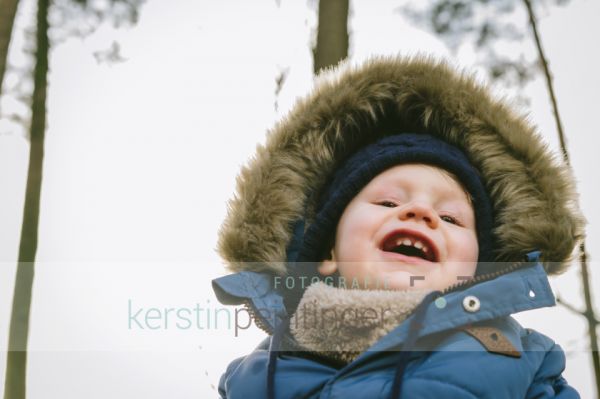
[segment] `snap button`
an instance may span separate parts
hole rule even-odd
[[[477,312],[480,308],[480,302],[478,298],[474,296],[466,296],[463,300],[463,306],[466,311],[471,312]]]

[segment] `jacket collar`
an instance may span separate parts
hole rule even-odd
[[[481,282],[464,290],[448,293],[428,306],[419,336],[424,336],[470,324],[508,316],[518,312],[556,305],[545,270],[539,260],[539,252],[533,252],[528,255],[532,265],[498,277],[492,280]],[[271,333],[282,320],[287,317],[282,297],[272,286],[273,277],[268,273],[241,272],[212,280],[212,285],[218,299],[221,303],[228,305],[247,304],[267,332]],[[379,340],[356,360],[358,361],[372,352],[391,350],[403,343],[407,336],[411,317]]]
[[[218,300],[225,305],[244,305],[254,318],[256,323],[270,334],[274,331],[277,326],[287,317],[282,295],[274,289],[273,276],[267,273],[247,272],[240,272],[225,276],[212,280],[212,286]]]
[[[338,362],[349,363],[380,339],[403,322],[423,300],[430,291],[420,290],[365,290],[337,288],[319,281],[309,286],[305,291],[295,312],[290,321],[290,333],[298,344],[310,351]]]

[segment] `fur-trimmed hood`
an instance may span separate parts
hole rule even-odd
[[[493,202],[495,217],[494,234],[497,241],[496,261],[517,261],[530,251],[540,250],[547,272],[559,273],[568,265],[574,247],[583,236],[584,219],[579,210],[572,176],[569,169],[551,152],[530,123],[504,103],[493,98],[489,91],[470,77],[441,62],[425,57],[407,58],[387,57],[373,59],[357,67],[344,64],[320,76],[311,95],[299,101],[288,115],[269,132],[266,145],[258,147],[256,155],[241,171],[237,180],[237,193],[230,203],[227,217],[220,230],[218,250],[232,271],[252,271],[285,274],[286,253],[297,221],[305,219],[308,226],[317,196],[338,165],[359,148],[385,134],[404,132],[425,132],[438,136],[463,150],[482,175]]]

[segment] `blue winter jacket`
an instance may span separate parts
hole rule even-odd
[[[553,306],[555,302],[545,271],[539,262],[537,253],[530,253],[532,265],[495,278],[475,284],[463,290],[451,292],[426,306],[422,314],[424,318],[416,333],[417,342],[409,354],[401,375],[397,376],[398,363],[411,328],[415,313],[347,365],[336,366],[316,356],[306,356],[291,352],[273,353],[273,336],[268,337],[249,355],[234,360],[221,377],[218,390],[222,398],[237,399],[266,398],[270,354],[278,358],[272,373],[275,398],[389,398],[394,378],[401,378],[401,398],[492,398],[496,399],[535,398],[579,398],[578,393],[560,376],[565,367],[565,355],[559,346],[543,334],[522,327],[510,314],[542,307]],[[266,274],[251,272],[241,272],[213,280],[213,287],[220,301],[225,304],[245,304],[256,313],[257,321],[267,331],[274,332],[286,317],[282,297],[271,288],[270,277]],[[467,332],[466,327],[485,332],[493,331],[491,339],[507,340],[504,346],[510,348],[509,356],[490,343],[490,339]],[[477,307],[470,306],[467,302],[476,299]]]

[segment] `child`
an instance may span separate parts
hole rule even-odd
[[[519,325],[510,314],[555,304],[545,273],[555,274],[567,267],[572,251],[584,232],[569,171],[557,162],[526,121],[495,100],[482,87],[443,64],[426,59],[374,59],[359,68],[338,69],[332,79],[322,79],[313,95],[299,102],[291,113],[270,133],[269,140],[238,178],[238,192],[220,233],[219,251],[236,273],[213,281],[213,287],[222,304],[245,304],[257,325],[271,335],[250,355],[232,361],[220,381],[219,392],[223,398],[399,398],[579,398],[577,393],[561,376],[566,361],[563,352],[550,338]]]

